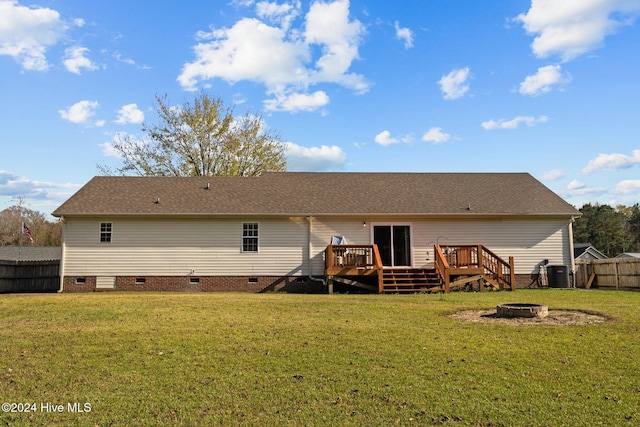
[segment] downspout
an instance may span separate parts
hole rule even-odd
[[[307,259],[308,267],[308,278],[310,281],[321,282],[326,289],[326,285],[327,287],[326,279],[322,278],[314,277],[312,269],[312,248],[313,250],[312,241],[312,227],[313,217],[308,215],[308,255]]]
[[[66,223],[64,220],[64,216],[61,216],[60,220],[62,223],[61,249],[61,254],[59,270],[60,278],[60,288],[57,292],[62,294],[64,286],[64,274],[66,247]]]
[[[568,224],[568,228],[569,250],[569,257],[571,264],[571,268],[570,272],[572,276],[572,288],[576,288],[575,279],[576,281],[575,272],[576,272],[575,267],[575,260],[573,254],[574,254],[573,231],[573,223],[576,218],[572,217],[571,218]]]

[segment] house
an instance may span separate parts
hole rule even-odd
[[[574,258],[576,261],[579,260],[607,259],[608,257],[601,252],[595,247],[588,243],[574,243]]]
[[[625,252],[616,256],[615,258],[636,258],[640,259],[640,253]]]
[[[377,275],[382,291],[382,274],[432,273],[436,269],[443,278],[443,267],[481,267],[486,259],[513,260],[505,275],[515,278],[510,285],[527,286],[544,260],[573,267],[572,220],[581,213],[527,173],[314,173],[274,172],[255,177],[95,177],[52,213],[63,220],[63,249],[61,267],[61,290],[65,292],[111,289],[116,290],[253,291],[322,289],[328,279],[338,278],[345,284],[367,283],[367,275]],[[330,245],[333,236],[344,236],[349,245]],[[459,275],[472,270],[451,271]]]

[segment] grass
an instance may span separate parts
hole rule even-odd
[[[514,293],[459,293],[444,295],[352,295],[113,293],[25,295],[0,295],[0,402],[36,403],[36,412],[25,413],[0,412],[0,425],[121,426],[273,425],[296,426],[354,425],[549,426],[640,425],[640,293],[607,291],[521,290]],[[596,311],[610,317],[606,323],[583,326],[521,326],[466,322],[446,317],[457,310],[491,308],[507,302],[542,303],[554,308]],[[63,405],[63,413],[46,412],[46,404]],[[70,412],[68,403],[84,410],[89,403],[91,412]]]

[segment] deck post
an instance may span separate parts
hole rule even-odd
[[[333,294],[334,287],[333,284],[333,276],[328,276],[327,279],[327,284],[328,294]]]
[[[514,258],[513,256],[509,256],[510,274],[510,281],[511,291],[515,291],[516,289],[515,276],[514,262]]]
[[[333,246],[329,244],[325,250],[325,269],[329,269],[329,268],[334,266],[334,255]]]
[[[448,268],[446,268],[444,274],[444,291],[445,293],[449,293],[450,291],[450,273]]]

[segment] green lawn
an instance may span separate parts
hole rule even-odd
[[[456,293],[445,295],[316,295],[213,293],[108,293],[25,295],[0,295],[0,400],[32,412],[0,412],[0,425],[120,426],[173,425],[340,426],[440,425],[461,426],[640,426],[640,292],[557,290],[519,290],[514,293]],[[585,326],[523,326],[466,322],[446,316],[462,309],[488,309],[507,302],[544,303],[551,309],[594,310],[609,317],[608,322]]]

